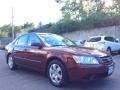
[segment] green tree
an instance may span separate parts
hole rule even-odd
[[[35,29],[35,27],[34,23],[28,22],[26,23],[25,24],[20,26],[16,26],[15,29],[16,33],[25,33],[30,32]]]
[[[62,5],[61,12],[62,10],[63,18],[67,18],[75,20],[80,20],[87,19],[85,18],[92,14],[98,12],[102,12],[104,8],[104,2],[103,2],[100,0],[56,0],[56,2]]]
[[[10,24],[6,25],[5,25],[1,27],[0,28],[0,36],[3,37],[11,36],[12,35],[12,31],[11,26]]]
[[[120,15],[120,0],[113,0],[113,4],[112,9],[116,14]]]
[[[24,29],[28,31],[34,29],[35,27],[34,23],[26,22],[22,27],[22,29]]]
[[[23,25],[18,26],[14,26],[15,34],[19,33],[23,33],[30,32],[30,31],[35,29],[34,23],[30,23],[28,22]],[[12,36],[12,27],[9,23],[8,25],[3,25],[5,26],[0,27],[0,35],[1,37],[5,37]]]
[[[83,1],[85,0],[78,0],[80,1],[74,0],[56,0],[56,2],[63,5],[61,9],[63,16],[63,18],[67,18],[75,20],[81,20],[81,17],[84,18],[86,14],[86,12],[84,10],[83,5]]]

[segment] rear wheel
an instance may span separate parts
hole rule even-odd
[[[12,70],[16,69],[17,66],[16,66],[14,61],[12,55],[9,55],[8,58],[8,67]]]
[[[61,62],[57,60],[54,60],[50,62],[48,68],[48,76],[50,81],[54,86],[59,87],[65,86],[67,83],[67,74],[66,70],[64,66]]]

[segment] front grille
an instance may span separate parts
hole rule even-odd
[[[103,64],[106,65],[111,65],[113,62],[113,60],[111,56],[106,56],[108,57],[101,57],[102,61]]]

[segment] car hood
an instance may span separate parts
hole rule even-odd
[[[75,46],[71,47],[73,46],[69,47],[62,46],[58,46],[56,47],[52,47],[48,49],[52,49],[52,50],[57,52],[58,51],[69,53],[76,55],[84,55],[91,56],[92,55],[102,57],[108,56],[108,54],[107,53],[97,49],[84,47],[77,47]]]

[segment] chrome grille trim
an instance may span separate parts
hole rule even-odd
[[[111,56],[106,56],[108,57],[101,57],[102,61],[103,64],[108,66],[109,65],[113,64],[113,60]]]

